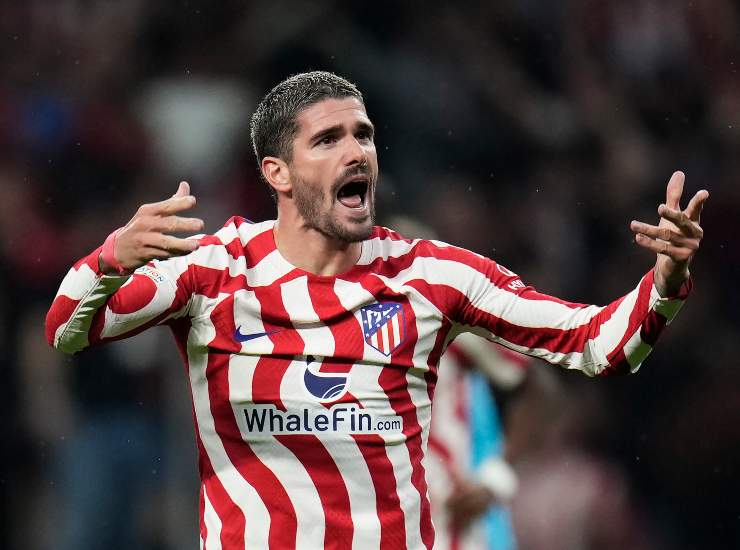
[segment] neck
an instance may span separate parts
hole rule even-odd
[[[340,274],[352,268],[357,262],[360,256],[362,248],[362,242],[351,243],[328,237],[316,230],[305,226],[302,219],[287,220],[284,213],[279,215],[273,230],[275,242],[278,250],[287,261],[298,268],[316,275],[327,276],[332,276]]]

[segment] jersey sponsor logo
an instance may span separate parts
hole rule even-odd
[[[329,402],[337,400],[346,392],[348,384],[349,374],[335,373],[323,373],[319,371],[321,364],[320,362],[315,362],[315,358],[309,354],[306,359],[306,366],[303,378],[304,385],[309,394],[315,398],[320,402]]]
[[[374,415],[352,404],[340,403],[325,409],[302,408],[297,412],[281,410],[270,404],[260,404],[243,408],[246,430],[252,437],[263,435],[271,436],[280,435],[319,434],[323,433],[336,434],[399,434],[403,432],[403,419],[398,415],[384,416]]]
[[[239,342],[245,342],[265,336],[268,336],[276,333],[281,332],[281,329],[271,331],[246,334],[241,333],[241,326],[236,328],[234,335],[234,339]]]
[[[369,345],[384,355],[388,356],[403,343],[405,336],[405,315],[402,305],[396,302],[379,302],[361,308],[362,323],[365,340]]]

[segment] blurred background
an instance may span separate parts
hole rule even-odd
[[[673,169],[687,172],[686,198],[702,187],[712,192],[703,221],[706,237],[694,267],[695,292],[637,376],[594,381],[538,363],[504,414],[512,461],[523,483],[512,510],[522,549],[658,548],[674,550],[740,548],[740,373],[736,345],[740,327],[738,231],[740,196],[740,6],[731,0],[571,0],[563,3],[523,0],[471,3],[301,1],[142,1],[27,0],[0,3],[0,336],[3,382],[0,386],[0,549],[124,548],[159,550],[197,548],[197,475],[189,389],[168,331],[162,327],[128,341],[68,358],[48,348],[43,336],[43,317],[67,268],[130,218],[138,205],[170,197],[180,179],[188,179],[199,202],[196,212],[212,233],[233,213],[258,221],[274,217],[274,205],[257,177],[247,121],[261,95],[287,75],[309,69],[334,70],[359,84],[376,127],[381,171],[379,221],[401,214],[421,219],[447,241],[495,258],[540,290],[579,302],[606,303],[630,290],[655,260],[631,241],[630,219],[653,220]]]

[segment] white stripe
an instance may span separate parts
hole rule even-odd
[[[245,256],[240,256],[235,259],[224,246],[202,246],[190,255],[190,264],[216,270],[227,270],[230,277],[246,276],[247,284],[252,287],[259,287],[268,286],[294,268],[281,259],[278,251],[274,250],[268,254],[254,267],[247,269]]]
[[[554,301],[544,300],[529,300],[495,286],[486,275],[472,267],[459,261],[442,259],[431,257],[416,257],[408,268],[401,271],[393,278],[381,277],[384,281],[392,281],[394,286],[404,285],[412,280],[422,278],[429,284],[440,284],[455,288],[461,292],[478,308],[490,314],[500,317],[513,324],[527,328],[537,328],[546,327],[564,330],[571,329],[585,324],[603,309],[603,307],[591,306],[575,309]]]
[[[322,506],[313,482],[302,464],[293,453],[282,445],[272,436],[256,438],[251,437],[250,447],[261,462],[272,471],[287,494],[296,512],[296,548],[319,548],[323,546],[324,536],[324,518]],[[247,432],[243,406],[253,402],[252,389],[254,372],[260,356],[236,356],[230,362],[229,370],[230,388],[230,397],[242,437],[247,442],[251,435]]]
[[[390,257],[396,258],[407,254],[420,242],[420,238],[410,242],[404,241],[394,240],[389,237],[385,238],[376,237],[363,243],[363,251],[366,247],[372,252],[364,256],[357,263],[362,265],[369,264],[381,257],[386,260]]]
[[[354,528],[353,539],[353,549],[377,549],[380,543],[380,524],[377,516],[376,501],[373,482],[363,456],[351,436],[343,436],[339,440],[335,434],[316,434],[337,466],[347,489]],[[296,328],[305,342],[308,354],[316,345],[316,349],[330,350],[333,356],[335,349],[334,337],[330,329],[321,323],[311,301],[305,276],[281,285],[284,304],[292,320],[299,319],[303,322],[312,325],[311,329]],[[305,365],[293,362],[284,378],[285,384],[280,393],[286,394],[292,385],[302,385],[302,381]],[[353,388],[363,388],[361,377],[357,375],[363,368],[354,367],[349,375],[350,391],[355,395]],[[361,319],[358,319],[359,329],[362,330]],[[305,548],[320,548],[320,544]],[[288,377],[294,377],[291,385]]]
[[[398,346],[401,340],[401,334],[400,325],[403,319],[401,311],[395,315],[391,321],[391,325],[393,333],[394,341],[394,345]]]
[[[420,533],[420,507],[419,494],[411,482],[411,460],[406,444],[406,438],[402,433],[392,434],[383,433],[379,435],[386,443],[385,448],[386,454],[393,468],[397,491],[404,519],[408,548],[423,548]],[[378,380],[384,367],[371,368],[369,364],[362,368],[353,369],[352,377],[353,387],[363,388],[362,392],[353,392],[365,409],[376,416],[396,415],[388,399],[377,399],[385,393]],[[376,301],[374,297],[358,283],[336,280],[334,290],[345,309],[356,311],[358,323],[361,323],[359,308]],[[377,363],[377,354],[366,346],[363,361]],[[365,526],[356,521],[354,526],[358,529]],[[358,548],[378,548],[369,544]],[[355,538],[359,536],[356,529]]]
[[[254,403],[253,390],[253,378],[260,356],[233,356],[229,366],[230,398],[243,440],[249,442],[251,449],[264,465],[272,471],[287,494],[296,513],[296,548],[320,548],[324,543],[324,519],[321,501],[310,477],[302,464],[293,453],[282,445],[272,436],[255,438],[248,433],[244,416],[244,407]],[[250,332],[263,332],[265,328],[261,321],[261,305],[251,291],[238,291],[235,295],[235,305],[238,299],[239,306],[250,312]],[[254,340],[261,346],[259,353],[269,356],[274,351],[274,345],[268,336]],[[280,398],[287,407],[291,407],[292,403],[282,400],[284,393],[281,389]],[[250,340],[250,347],[254,345]]]
[[[389,354],[391,350],[390,345],[388,330],[388,322],[386,322],[381,326],[380,331],[382,336],[383,346],[383,351],[387,354]]]
[[[624,337],[629,324],[630,317],[636,305],[639,294],[640,284],[625,297],[608,320],[601,325],[599,333],[597,337],[587,343],[586,347],[591,349],[591,354],[597,358],[597,362],[607,364],[607,355],[613,351]],[[639,335],[640,326],[636,327]]]
[[[77,269],[71,268],[64,278],[57,293],[57,296],[62,295],[74,300],[81,300],[97,282],[98,276],[85,262]]]
[[[245,523],[245,538],[247,547],[267,548],[270,522],[270,517],[266,507],[256,491],[242,476],[233,465],[216,430],[211,412],[206,371],[209,356],[198,349],[201,343],[212,341],[216,334],[215,329],[208,319],[204,319],[199,323],[193,325],[188,338],[188,346],[199,351],[189,354],[189,374],[197,428],[203,445],[215,472],[229,497],[248,519]]]
[[[207,537],[204,544],[205,550],[222,550],[220,537],[222,525],[221,519],[218,516],[208,496],[205,485],[203,485],[204,505],[204,520],[207,532]]]

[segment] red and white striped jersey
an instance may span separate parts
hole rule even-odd
[[[71,354],[95,344],[133,335],[155,324],[169,324],[185,361],[191,387],[202,483],[200,513],[201,547],[208,549],[432,549],[434,537],[423,464],[438,361],[447,344],[460,332],[473,331],[512,349],[593,375],[636,371],[663,326],[676,314],[684,298],[661,299],[650,271],[630,293],[605,307],[575,304],[540,294],[495,261],[437,241],[407,240],[387,228],[375,227],[355,267],[338,276],[317,276],[292,266],[275,247],[272,221],[253,224],[235,216],[217,233],[200,239],[201,247],[187,256],[149,263],[128,277],[102,275],[98,266],[99,249],[77,262],[64,279],[47,317],[47,337],[53,345]]]

